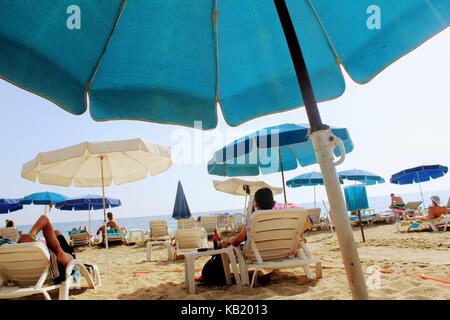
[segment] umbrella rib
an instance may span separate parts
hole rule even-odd
[[[127,0],[122,0],[121,4],[119,8],[118,13],[113,26],[106,42],[99,59],[92,72],[85,85],[84,93],[85,99],[85,107],[87,110],[87,99],[88,101],[87,94],[90,92],[92,83],[100,66],[103,59],[105,53],[111,41],[114,32],[122,15],[124,11],[124,9],[127,3]]]
[[[317,12],[311,1],[312,0],[307,0],[308,3],[314,15],[324,34],[327,40],[327,42],[334,55],[336,59],[337,64],[342,64],[342,61],[339,56],[336,49],[333,44],[330,37],[325,28],[324,25]]]

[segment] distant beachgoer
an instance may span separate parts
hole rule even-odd
[[[428,215],[420,217],[415,216],[417,217],[408,218],[408,220],[417,220],[424,221],[436,219],[443,215],[449,214],[450,212],[450,211],[447,207],[443,206],[440,205],[440,197],[436,195],[432,196],[430,199],[432,203],[429,207],[428,210]]]
[[[107,219],[108,219],[107,223],[107,227],[115,229],[116,232],[126,232],[126,230],[125,228],[120,226],[114,219],[113,214],[112,212],[108,212],[107,215]],[[104,225],[102,225],[97,231],[97,235],[101,234],[103,237],[104,231]]]
[[[197,218],[197,222],[201,222],[201,216],[198,216]]]
[[[5,222],[5,226],[8,228],[10,227],[14,227],[14,222],[11,220],[7,219]]]
[[[43,215],[38,218],[38,219],[29,232],[20,236],[18,243],[36,242],[36,234],[42,231],[48,248],[51,254],[56,258],[58,275],[54,280],[57,283],[65,280],[66,276],[65,270],[70,261],[76,258],[73,247],[68,244],[64,236],[58,230],[54,230],[52,225],[47,216]],[[8,239],[3,239],[0,242],[0,246],[2,245],[15,244],[15,241]]]
[[[400,209],[405,208],[406,205],[405,204],[401,196],[397,195],[396,195],[393,193],[390,194],[391,200],[391,204],[389,208],[394,209]]]

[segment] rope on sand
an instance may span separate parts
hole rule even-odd
[[[420,278],[424,280],[427,280],[439,282],[445,284],[450,284],[450,280],[445,279],[441,279],[437,278],[429,277],[425,275],[410,273],[405,273],[393,271],[385,270],[382,269],[378,270],[382,273],[387,274],[405,274],[411,276],[415,276]],[[338,269],[345,270],[345,268],[341,266],[322,266],[323,269]],[[316,266],[312,266],[313,269]]]

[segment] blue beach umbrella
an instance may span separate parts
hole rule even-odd
[[[85,195],[87,196],[76,197],[72,198],[56,203],[55,207],[60,210],[67,211],[89,211],[89,230],[91,233],[91,219],[90,210],[103,210],[103,197],[95,195]],[[121,206],[121,200],[117,199],[105,197],[105,209]]]
[[[47,206],[50,208],[57,203],[66,200],[70,198],[64,195],[52,192],[38,192],[40,193],[35,193],[25,196],[20,202],[20,204],[25,205],[32,205],[30,204],[39,205],[44,205],[45,207],[44,214],[46,214]]]
[[[345,203],[328,145],[330,131],[322,122],[316,102],[339,97],[346,90],[341,65],[357,83],[366,83],[392,63],[450,25],[450,2],[446,0],[343,0],[337,1],[319,0],[297,1],[273,0],[256,0],[198,1],[194,4],[184,0],[117,0],[103,1],[81,0],[65,1],[43,0],[24,0],[20,1],[3,1],[0,13],[0,77],[29,91],[46,98],[72,114],[84,114],[89,104],[92,117],[97,120],[133,119],[190,126],[200,120],[204,129],[214,128],[217,123],[217,102],[221,106],[226,122],[235,126],[259,116],[304,106],[315,137],[320,165],[332,209],[352,295],[356,299],[366,299],[368,295],[352,234],[345,215]]]
[[[390,179],[390,183],[400,185],[418,183],[422,199],[422,202],[425,208],[425,203],[421,186],[421,182],[429,181],[432,179],[436,179],[445,175],[448,171],[448,167],[437,164],[435,165],[424,165],[404,170],[401,171],[392,175]]]
[[[322,176],[320,172],[312,171],[314,172],[305,173],[288,180],[286,183],[287,186],[291,188],[295,188],[305,186],[313,186],[314,188],[314,204],[316,208],[316,186],[320,185],[324,185],[323,177]],[[341,178],[339,183],[343,184],[343,180]]]
[[[181,182],[179,180],[178,184],[175,202],[173,211],[172,218],[177,219],[186,219],[192,216],[185,196]]]
[[[357,181],[367,185],[374,185],[378,183],[380,184],[385,182],[384,178],[371,172],[357,169],[353,169],[351,170],[347,170],[338,172],[338,176],[342,179],[345,179],[357,182]]]
[[[213,175],[228,176],[252,176],[261,174],[268,174],[281,171],[282,175],[283,189],[284,187],[284,171],[294,170],[299,166],[307,166],[317,163],[313,145],[310,136],[310,129],[308,125],[286,124],[285,124],[262,129],[241,138],[215,152],[214,157],[208,162],[208,172]],[[334,153],[337,157],[342,155],[339,146],[341,141],[346,154],[353,150],[353,143],[346,128],[332,128],[331,131],[338,139],[339,143],[334,149]],[[285,204],[287,203],[286,194],[284,191]]]
[[[19,204],[22,199],[0,199],[0,214],[6,214],[12,212],[18,211],[23,209],[23,205]]]

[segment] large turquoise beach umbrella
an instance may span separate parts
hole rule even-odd
[[[24,0],[20,1],[1,1],[0,20],[0,77],[53,102],[72,114],[84,114],[89,104],[91,116],[97,120],[130,119],[193,126],[197,119],[205,130],[217,125],[217,103],[221,106],[226,122],[234,126],[260,116],[304,106],[312,129],[312,134],[332,211],[352,296],[358,299],[366,299],[368,295],[351,229],[346,217],[345,204],[331,153],[332,134],[322,122],[316,102],[337,98],[345,91],[341,65],[357,83],[366,83],[389,65],[450,25],[450,0],[337,0],[247,0],[208,1],[162,0],[115,0],[103,1],[81,0]]]
[[[47,208],[51,209],[56,203],[69,199],[70,198],[62,194],[51,192],[45,191],[47,192],[40,192],[31,194],[24,197],[20,202],[20,204],[25,205],[32,205],[30,204],[39,205],[44,205],[44,214],[48,213],[47,212]]]
[[[317,163],[313,145],[310,135],[311,130],[309,125],[304,124],[300,125],[296,124],[284,124],[262,129],[238,139],[215,152],[213,157],[208,164],[208,174],[233,177],[238,176],[249,176],[281,172],[285,203],[287,203],[285,188],[284,172],[296,169],[300,166],[308,166]],[[332,128],[331,131],[335,138],[334,154],[337,156],[343,156],[353,150],[353,143],[346,128]]]

